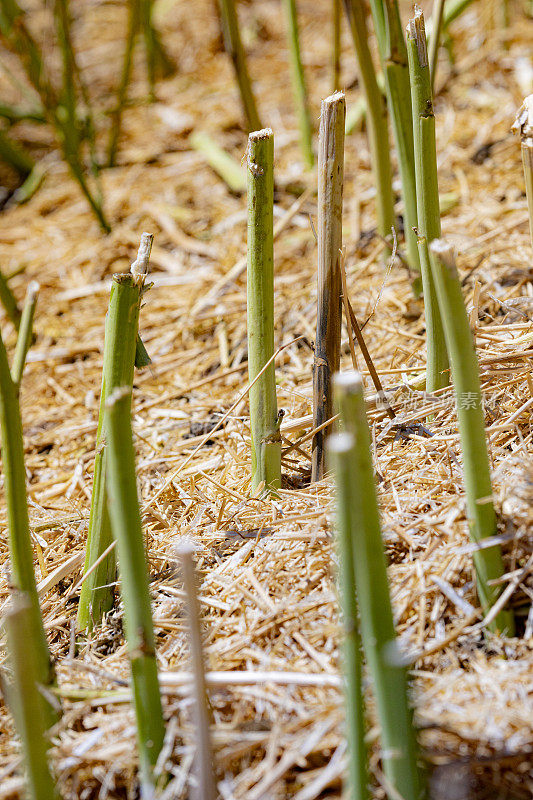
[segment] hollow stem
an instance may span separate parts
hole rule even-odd
[[[162,747],[165,733],[157,670],[154,634],[150,598],[148,574],[136,483],[135,460],[131,423],[131,385],[115,386],[109,371],[105,377],[108,390],[105,413],[105,428],[107,440],[107,488],[109,495],[109,510],[113,535],[117,542],[121,581],[121,591],[124,607],[125,630],[130,661],[142,785],[151,790],[154,784],[153,770]],[[135,280],[130,274],[123,278],[132,287]]]
[[[322,101],[319,140],[318,173],[318,211],[317,328],[313,372],[313,427],[318,428],[333,416],[332,375],[339,370],[342,311],[341,251],[342,247],[342,208],[344,165],[344,136],[346,105],[344,93],[338,92]],[[324,473],[324,446],[326,431],[322,429],[314,435],[312,449],[312,481],[320,480]]]
[[[349,796],[352,800],[363,800],[368,797],[368,755],[365,740],[365,722],[362,677],[362,658],[354,567],[354,559],[352,481],[354,437],[346,432],[329,436],[327,448],[328,459],[335,476],[336,498],[336,534],[339,568],[339,583],[344,631],[343,650],[343,663],[345,679],[346,723],[348,747],[348,774]]]
[[[479,374],[479,369],[452,246],[444,240],[436,240],[430,245],[431,261],[451,364],[463,458],[463,472],[467,502],[467,513],[471,540],[476,543],[497,533],[496,517],[492,497],[492,488],[485,430],[483,405]],[[505,574],[499,545],[474,551],[474,562],[476,571],[478,594],[485,613],[493,606],[502,591],[501,585],[494,586],[490,583]],[[512,636],[514,632],[513,616],[508,610],[502,610],[490,625],[492,630]]]
[[[435,120],[433,110],[427,46],[423,13],[418,9],[409,24],[407,30],[407,46],[411,86],[418,226],[418,240],[425,308],[427,352],[426,391],[431,392],[448,385],[448,363],[443,328],[429,261],[428,245],[441,235],[436,153]]]
[[[368,34],[365,16],[364,4],[359,0],[344,0],[345,7],[357,58],[361,87],[366,101],[367,115],[367,130],[377,192],[376,204],[377,214],[377,228],[380,235],[387,240],[395,224],[394,201],[392,189],[392,180],[386,106],[378,85],[375,71],[368,43]]]
[[[273,167],[274,137],[271,129],[264,129],[249,134],[247,161],[248,183],[248,237],[247,306],[249,379],[251,384],[274,354],[274,279],[273,256]],[[252,488],[256,489],[263,482],[267,490],[274,491],[281,486],[281,437],[279,431],[274,360],[251,387],[249,394],[252,455]]]
[[[349,513],[353,558],[353,571],[359,609],[361,636],[376,700],[382,740],[381,745],[385,773],[395,795],[407,800],[419,800],[422,793],[422,781],[417,764],[417,744],[411,709],[409,709],[406,668],[400,665],[393,620],[377,501],[371,452],[371,440],[365,410],[362,379],[357,372],[349,372],[335,377],[335,393],[343,429],[349,437],[345,442]]]
[[[247,66],[245,53],[240,34],[238,18],[234,0],[219,0],[224,42],[226,51],[232,60],[246,120],[248,131],[255,131],[261,129],[261,124],[257,110],[256,103]]]
[[[313,167],[314,157],[312,143],[312,131],[308,105],[307,94],[304,71],[301,58],[300,49],[296,0],[283,0],[288,30],[289,48],[293,88],[299,121],[301,150],[307,167]]]
[[[46,734],[50,724],[48,705],[39,688],[42,676],[39,655],[34,645],[33,602],[26,593],[18,593],[12,598],[11,606],[4,615],[4,621],[7,633],[7,645],[12,677],[7,693],[17,732],[21,740],[28,791],[31,800],[56,800],[57,796],[48,763],[49,741]]]
[[[111,288],[108,313],[106,319],[103,372],[97,435],[92,497],[86,546],[84,572],[88,571],[102,555],[112,542],[112,534],[109,516],[106,482],[107,460],[107,444],[105,428],[105,405],[110,392],[118,386],[128,386],[132,389],[138,327],[139,312],[142,294],[142,282],[127,275],[114,275]],[[88,576],[83,583],[78,607],[77,624],[79,630],[90,630],[101,622],[103,615],[112,608],[114,599],[114,585],[116,577],[116,558],[114,552],[110,552]],[[153,238],[151,234],[143,234],[139,254],[146,272]]]

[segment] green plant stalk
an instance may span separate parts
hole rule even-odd
[[[31,281],[27,288],[25,301],[19,327],[15,351],[11,371],[12,381],[17,388],[20,385],[28,351],[31,345],[33,333],[33,323],[38,296],[39,288],[39,284],[35,281]]]
[[[255,381],[249,392],[252,462],[252,489],[255,490],[263,482],[267,491],[274,492],[281,487],[281,438],[279,430],[280,421],[278,417],[274,361],[269,365],[257,381],[255,379],[274,354],[274,276],[273,253],[273,171],[274,137],[271,129],[264,129],[249,134],[247,157],[248,189],[247,296],[248,358],[249,382]]]
[[[332,376],[339,369],[340,357],[342,307],[341,253],[342,247],[342,217],[344,162],[344,136],[346,105],[344,93],[338,92],[322,101],[320,122],[318,163],[317,284],[317,324],[313,371],[313,428],[319,428],[333,416]],[[320,480],[324,474],[324,447],[326,432],[323,428],[314,435],[312,446],[312,481]]]
[[[415,272],[420,272],[420,263],[415,230],[418,220],[414,156],[413,125],[410,84],[407,52],[397,0],[371,0],[371,5],[383,73],[385,81],[385,88],[396,148],[401,181],[405,220],[404,226],[408,263]]]
[[[38,654],[33,643],[33,603],[27,594],[21,593],[13,597],[10,608],[4,616],[5,625],[7,633],[7,645],[12,672],[12,681],[7,690],[8,700],[22,745],[28,792],[31,800],[56,800],[57,796],[48,764],[47,752],[49,747],[47,736],[49,721],[44,699],[39,689],[41,670]]]
[[[371,452],[371,438],[366,416],[362,381],[359,373],[349,372],[335,377],[335,393],[343,429],[354,438],[347,457],[349,465],[349,491],[351,535],[355,581],[360,621],[361,636],[375,695],[381,731],[381,744],[385,775],[396,793],[405,800],[419,800],[423,792],[423,783],[417,764],[417,746],[412,713],[409,706],[406,669],[399,664],[377,501]]]
[[[0,117],[6,119],[10,124],[14,124],[20,121],[31,121],[37,123],[45,123],[46,121],[44,114],[41,108],[37,107],[25,107],[0,103]]]
[[[61,100],[57,95],[47,76],[40,48],[27,29],[25,22],[25,14],[15,0],[0,0],[0,33],[9,47],[20,56],[29,80],[40,97],[42,105],[48,119],[53,126],[62,148],[64,158],[90,205],[103,231],[109,232],[110,228],[98,198],[94,197],[87,183],[80,157],[78,135],[68,123],[68,115]]]
[[[240,34],[238,18],[234,0],[218,0],[219,2],[225,48],[232,61],[241,98],[244,113],[249,133],[261,129],[261,124],[257,109],[251,81],[247,66],[245,53]]]
[[[121,128],[122,114],[127,98],[127,93],[131,75],[133,54],[135,42],[140,25],[141,13],[140,0],[129,0],[129,14],[125,48],[123,58],[121,76],[117,93],[117,102],[112,117],[110,135],[108,147],[108,167],[115,167]]]
[[[364,5],[360,0],[344,0],[345,7],[356,53],[362,90],[366,101],[367,115],[367,131],[377,192],[376,204],[378,233],[389,242],[392,228],[396,226],[392,181],[386,105],[378,86],[376,75],[368,43],[368,35],[365,16]]]
[[[333,81],[332,92],[340,90],[341,70],[341,26],[342,8],[341,6],[342,0],[332,0],[332,19],[333,23],[332,28],[333,32],[332,39],[332,71]]]
[[[55,677],[41,616],[33,564],[33,556],[28,513],[23,438],[18,392],[18,388],[12,379],[4,343],[0,334],[0,425],[2,437],[2,461],[4,477],[4,488],[7,511],[10,570],[9,582],[16,589],[26,594],[29,600],[31,625],[31,640],[36,662],[38,682],[45,687],[53,686]],[[47,727],[51,726],[58,718],[48,702],[44,702]]]
[[[107,440],[107,488],[109,496],[109,510],[114,538],[117,542],[121,581],[121,592],[124,605],[125,630],[130,660],[142,784],[150,788],[154,785],[153,770],[162,747],[165,733],[159,687],[145,548],[136,486],[135,459],[131,423],[131,385],[116,387],[112,385],[112,375],[108,373],[105,378],[108,389],[105,416],[105,428]],[[137,314],[137,304],[131,301],[129,319]],[[133,290],[135,279],[127,274],[123,279]]]
[[[203,155],[209,165],[224,181],[232,192],[239,194],[246,191],[247,185],[246,175],[241,163],[235,159],[219,146],[213,138],[203,131],[196,131],[190,135],[189,140],[192,147]]]
[[[362,677],[362,659],[354,568],[354,551],[353,532],[352,472],[355,441],[352,435],[345,433],[329,436],[327,447],[328,460],[334,472],[336,492],[336,534],[339,568],[339,582],[344,630],[343,659],[345,682],[346,721],[348,748],[348,775],[349,797],[353,800],[364,800],[369,797],[368,788],[368,755],[365,740],[365,722]]]
[[[16,142],[7,135],[4,130],[0,129],[0,159],[15,169],[18,174],[24,178],[30,174],[34,166],[34,162],[30,155]]]
[[[108,457],[105,427],[105,405],[110,392],[118,386],[128,386],[132,389],[140,306],[142,295],[142,282],[132,281],[130,275],[115,275],[112,282],[105,335],[102,384],[96,442],[96,450],[92,496],[85,556],[84,572],[88,571],[102,555],[112,542],[112,534],[108,508],[106,478]],[[110,552],[88,576],[83,582],[78,606],[77,625],[79,630],[90,630],[101,622],[103,615],[112,608],[114,599],[114,584],[116,577],[116,558],[114,552]],[[147,247],[147,252],[141,255],[145,260],[147,268],[152,239],[151,235],[144,233],[140,245]]]
[[[9,286],[8,280],[0,270],[0,300],[9,318],[12,322],[16,330],[18,330],[20,324],[21,314],[14,295]]]
[[[467,513],[471,540],[476,543],[497,533],[497,523],[492,498],[492,488],[485,430],[484,416],[478,364],[452,246],[444,240],[435,240],[430,247],[432,268],[444,325],[447,345],[451,361],[463,460],[463,472],[467,502]],[[478,550],[474,554],[479,599],[485,613],[493,606],[501,593],[502,585],[491,586],[491,582],[501,577],[504,573],[500,545]],[[513,615],[508,611],[502,610],[490,625],[490,629],[510,636],[514,634]]]
[[[152,0],[141,0],[141,25],[145,44],[147,67],[148,80],[150,91],[150,99],[155,100],[155,84],[157,76],[167,77],[173,73],[174,67],[164,48],[152,19],[153,13],[153,4]]]
[[[291,66],[291,74],[299,122],[301,150],[307,167],[312,167],[314,163],[314,156],[312,142],[312,130],[308,105],[305,77],[300,51],[299,36],[296,0],[283,0],[288,28],[289,49]]]
[[[533,248],[533,137],[529,136],[522,139],[521,148],[522,157],[526,189],[526,193],[529,216],[529,224],[531,243]]]
[[[407,46],[411,85],[418,222],[418,239],[426,319],[427,360],[426,391],[430,393],[448,384],[448,360],[442,323],[429,261],[428,246],[433,239],[439,238],[441,233],[436,154],[435,119],[433,111],[428,57],[423,14],[419,9],[407,27]]]

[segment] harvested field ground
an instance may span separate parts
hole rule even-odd
[[[340,798],[345,753],[330,479],[309,485],[312,354],[316,313],[315,174],[303,170],[290,85],[284,24],[278,0],[238,4],[261,117],[276,133],[276,219],[286,221],[275,243],[277,347],[297,338],[277,358],[278,403],[284,410],[285,486],[276,502],[251,497],[247,397],[245,271],[224,285],[222,280],[246,253],[246,198],[232,194],[189,143],[190,131],[204,130],[240,161],[247,145],[231,64],[221,49],[212,0],[170,0],[159,5],[159,25],[178,71],[157,87],[157,103],[148,105],[141,47],[117,167],[103,172],[105,207],[114,231],[103,236],[58,154],[49,130],[19,123],[18,138],[44,154],[46,174],[43,185],[27,205],[6,207],[0,218],[0,263],[4,272],[22,271],[11,283],[20,299],[30,278],[41,284],[32,350],[22,386],[22,408],[35,565],[65,713],[54,734],[53,761],[65,799],[136,797],[136,750],[120,599],[101,630],[75,646],[75,620],[90,501],[103,351],[104,323],[111,273],[128,270],[143,230],[154,232],[150,289],[141,312],[140,330],[154,364],[135,375],[133,421],[168,738],[167,754],[173,776],[163,798],[186,798],[195,740],[189,695],[187,627],[174,549],[182,536],[196,543],[220,797],[224,800]],[[532,425],[533,265],[519,144],[509,131],[521,99],[532,90],[533,23],[514,2],[507,51],[493,23],[497,3],[475,3],[452,28],[456,61],[453,72],[442,53],[436,103],[440,190],[451,206],[443,218],[443,233],[454,242],[480,361],[487,429],[511,604],[517,609],[518,637],[507,640],[484,633],[475,591],[452,389],[442,390],[436,403],[406,384],[425,370],[424,315],[400,259],[385,268],[382,243],[374,234],[374,192],[364,131],[346,137],[344,224],[345,261],[351,301],[364,329],[367,345],[401,423],[428,424],[432,437],[413,427],[404,439],[373,400],[374,389],[365,377],[395,618],[401,644],[409,660],[421,743],[431,771],[434,798],[530,798],[533,793],[533,555],[533,429]],[[120,61],[125,20],[123,4],[79,0],[73,7],[80,62],[97,103],[109,107]],[[301,0],[299,6],[303,54],[316,128],[321,98],[331,93],[329,2]],[[8,711],[0,706],[0,800],[21,796],[20,756]],[[352,44],[344,30],[342,72],[349,110],[359,97]],[[375,798],[385,797],[369,689],[371,758]],[[1,603],[8,599],[5,509],[0,514]],[[51,22],[44,12],[34,19],[43,36]],[[12,326],[4,320],[3,333],[10,347],[15,343]],[[205,440],[210,427],[234,406],[218,430]],[[284,216],[304,190],[303,200],[290,218]],[[343,369],[351,364],[344,330]]]

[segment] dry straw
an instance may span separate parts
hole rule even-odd
[[[265,369],[274,354],[274,270],[273,247],[273,202],[274,180],[273,176],[274,138],[272,130],[268,128],[249,134],[247,160],[248,184],[248,231],[247,312],[248,346],[248,372],[251,385],[249,393],[252,458],[252,488],[257,489],[261,483],[268,491],[275,491],[281,487],[281,437],[279,431],[280,421],[278,417],[274,361]]]
[[[313,376],[313,418],[314,428],[321,428],[332,416],[333,403],[331,382],[333,374],[338,370],[340,361],[341,317],[341,291],[342,207],[344,171],[344,133],[346,106],[344,93],[338,92],[322,101],[319,140],[318,177],[318,255],[317,322]],[[319,480],[324,474],[324,444],[326,431],[322,429],[313,438],[312,461],[312,480]]]

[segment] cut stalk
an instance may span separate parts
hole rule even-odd
[[[249,379],[251,384],[274,354],[274,278],[273,255],[273,165],[274,139],[272,130],[268,128],[250,134],[248,141],[247,163],[248,177],[248,245],[247,305],[248,343],[248,363]],[[266,490],[273,491],[281,487],[281,437],[279,431],[280,419],[278,418],[274,360],[249,390],[252,461],[252,486],[254,490],[263,482]]]
[[[352,800],[363,800],[369,797],[368,788],[368,755],[365,740],[365,723],[362,678],[362,660],[354,567],[354,560],[352,484],[352,462],[354,447],[354,437],[346,432],[329,436],[327,448],[328,458],[335,475],[336,497],[336,532],[339,566],[339,580],[344,630],[343,653],[343,662],[345,678],[346,723],[348,747],[348,774],[349,796]]]
[[[397,0],[371,0],[371,4],[385,84],[388,106],[391,118],[401,180],[404,211],[404,227],[408,261],[414,272],[420,272],[420,261],[415,230],[418,223],[414,153],[412,107],[407,52]]]
[[[13,381],[4,344],[0,334],[0,423],[2,438],[2,461],[4,477],[4,487],[7,513],[10,563],[9,584],[27,596],[30,609],[29,614],[31,630],[30,640],[34,651],[38,682],[45,687],[53,686],[55,677],[40,611],[33,564],[33,556],[27,503],[23,437],[18,392],[18,387]],[[44,704],[44,713],[47,727],[51,726],[58,717],[47,700]]]
[[[430,393],[448,384],[448,363],[443,328],[429,261],[428,245],[434,239],[439,238],[441,233],[436,154],[435,121],[433,110],[428,57],[423,13],[418,8],[407,29],[407,45],[411,86],[418,221],[419,249],[425,307],[427,352],[426,391]]]
[[[34,646],[33,603],[28,595],[22,593],[14,596],[11,605],[4,618],[7,635],[7,644],[12,674],[12,680],[7,690],[8,700],[22,745],[28,792],[31,800],[56,800],[57,796],[49,768],[47,755],[49,746],[47,732],[50,722],[46,702],[39,688],[41,677],[41,667],[37,651]]]
[[[441,311],[448,350],[450,355],[463,459],[463,472],[467,501],[467,513],[471,540],[476,543],[497,533],[496,517],[492,499],[492,488],[485,432],[484,416],[478,363],[458,275],[452,246],[444,240],[435,240],[431,245],[431,263]],[[485,614],[494,604],[503,590],[501,585],[494,586],[490,584],[504,574],[500,545],[474,551],[474,561],[477,578],[478,594]],[[493,630],[512,636],[514,632],[513,615],[504,609],[498,614],[489,627]]]
[[[341,250],[342,246],[342,210],[344,159],[345,97],[343,93],[338,92],[322,101],[320,123],[318,169],[318,260],[317,315],[317,329],[313,370],[313,425],[316,429],[333,416],[333,406],[331,380],[334,373],[339,370],[342,310]],[[312,449],[312,481],[320,480],[324,473],[324,445],[326,433],[324,429],[314,435]]]
[[[32,341],[33,331],[33,323],[39,289],[39,285],[36,281],[32,281],[28,284],[25,301],[19,327],[15,352],[12,365],[11,372],[12,379],[15,386],[19,386],[21,381],[28,351]]]
[[[533,94],[526,97],[518,113],[515,121],[511,129],[520,135],[521,139],[521,150],[524,173],[526,193],[529,215],[529,223],[531,243],[533,248]]]
[[[107,446],[104,422],[106,401],[111,391],[118,386],[128,386],[132,389],[138,327],[138,321],[142,290],[142,281],[132,281],[128,275],[115,275],[112,282],[108,313],[106,320],[103,373],[97,434],[93,486],[85,558],[84,572],[88,571],[102,555],[112,542],[111,526],[108,511],[106,481],[107,459]],[[113,606],[116,575],[116,558],[114,552],[110,552],[88,576],[82,585],[77,616],[78,630],[91,630]],[[143,234],[136,263],[142,262],[141,270],[146,274],[153,236],[149,234]]]
[[[206,686],[204,661],[202,649],[200,618],[200,608],[197,595],[196,580],[196,573],[193,555],[195,546],[190,542],[182,542],[178,547],[178,552],[181,564],[181,571],[186,597],[186,607],[188,620],[195,707],[195,724],[197,740],[196,747],[196,770],[197,784],[195,796],[198,800],[216,800],[218,793],[213,767],[213,757],[210,730],[210,721],[211,713]]]
[[[392,227],[396,227],[395,219],[387,119],[387,113],[384,99],[379,89],[369,47],[364,5],[360,0],[344,0],[345,7],[355,48],[362,91],[365,97],[367,112],[367,131],[377,192],[376,204],[377,214],[377,231],[388,242]]]
[[[243,108],[247,124],[248,131],[255,131],[262,128],[257,109],[240,34],[238,18],[234,0],[219,0],[224,42],[226,51],[232,60],[239,89]]]
[[[131,384],[119,386],[113,384],[113,376],[110,369],[104,378],[108,392],[105,413],[105,428],[107,440],[107,488],[109,495],[109,510],[113,534],[117,542],[121,581],[121,591],[124,607],[125,630],[130,661],[142,785],[147,791],[154,790],[153,770],[162,747],[165,733],[158,678],[148,576],[136,481],[135,460],[131,423]],[[130,275],[123,275],[123,281],[133,289],[138,279]],[[131,313],[134,317],[139,310],[132,297]]]
[[[407,677],[405,668],[399,665],[395,632],[392,614],[372,463],[370,433],[366,417],[362,378],[357,372],[349,372],[335,377],[335,392],[343,428],[350,436],[350,444],[346,449],[346,460],[349,512],[355,581],[359,610],[361,636],[375,695],[382,736],[381,746],[385,773],[394,793],[391,797],[401,796],[405,800],[419,800],[422,793],[422,782],[417,765],[417,747],[412,715],[408,701]]]
[[[305,161],[308,167],[313,167],[314,157],[312,143],[312,131],[308,105],[305,77],[300,52],[299,36],[296,0],[283,0],[287,20],[292,82],[299,122],[301,150]]]

